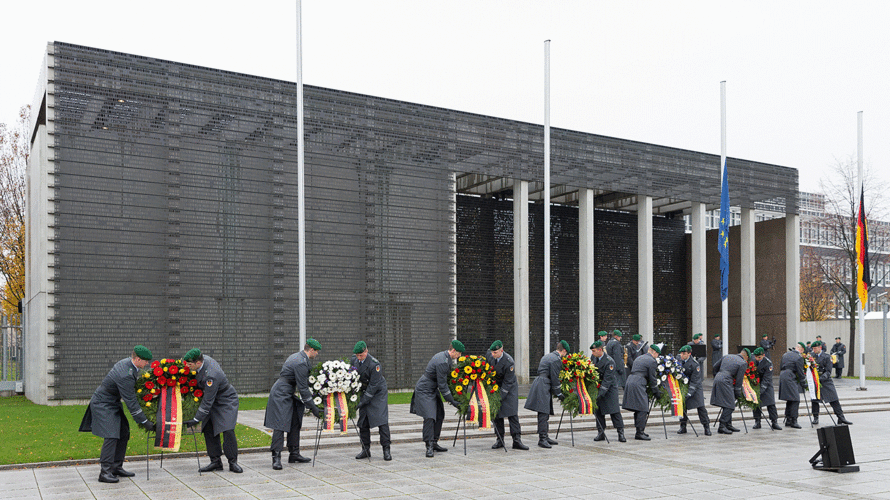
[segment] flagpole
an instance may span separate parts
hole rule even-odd
[[[306,315],[305,226],[304,143],[304,109],[302,71],[302,33],[301,10],[301,0],[296,0],[297,16],[296,20],[297,28],[297,75],[296,88],[297,94],[296,99],[297,103],[297,146],[298,164],[297,168],[298,194],[298,279],[299,311],[299,348],[302,349],[306,341]]]
[[[860,367],[860,384],[857,390],[867,390],[865,383],[866,379],[865,358],[865,315],[867,304],[863,304],[861,300],[859,302],[859,335]],[[864,193],[863,158],[863,111],[857,112],[858,130],[858,176],[860,193]],[[863,223],[864,221],[864,199],[860,198],[860,210],[863,214]],[[863,228],[864,238],[867,238],[867,225]],[[859,285],[859,273],[857,273],[856,286],[857,292]],[[861,266],[862,262],[861,256],[857,255],[858,264]]]
[[[723,181],[722,176],[729,174],[725,169],[726,161],[726,92],[725,81],[720,81],[721,95],[721,186]],[[729,347],[728,324],[728,297],[722,300],[722,314],[721,329],[723,342],[722,343],[723,356],[727,356]],[[728,239],[729,225],[727,223],[727,241]]]
[[[544,206],[544,294],[544,354],[548,354],[550,347],[550,291],[551,286],[550,279],[550,40],[545,40],[545,102],[544,125],[544,173],[543,190],[544,196],[543,200]]]

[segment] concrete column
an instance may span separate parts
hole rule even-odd
[[[529,239],[528,216],[528,181],[515,180],[514,185],[514,253],[513,257],[514,275],[514,356],[517,380],[521,384],[529,383]]]
[[[594,193],[592,189],[580,189],[579,194],[579,343],[578,350],[584,352],[596,339],[594,308]]]
[[[692,202],[690,218],[691,226],[691,264],[692,334],[703,333],[703,342],[708,343],[707,320],[707,303],[706,248],[705,237],[706,231],[705,204],[698,202]],[[708,362],[703,365],[703,375],[708,376]]]
[[[756,333],[756,305],[755,264],[755,214],[753,209],[743,207],[741,212],[740,251],[740,269],[741,277],[740,282],[741,294],[741,340],[744,345],[754,345],[759,344]]]
[[[653,252],[652,209],[652,197],[638,195],[637,213],[638,231],[638,312],[639,332],[645,341],[653,342],[654,338],[654,311]]]
[[[800,255],[799,247],[800,241],[799,216],[794,214],[786,214],[785,238],[786,268],[786,331],[787,345],[791,346],[802,340],[800,333]],[[776,346],[781,349],[786,346]]]

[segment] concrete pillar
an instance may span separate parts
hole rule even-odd
[[[578,351],[586,352],[587,347],[593,343],[596,339],[594,308],[594,195],[593,189],[579,189],[579,342]]]
[[[521,384],[529,383],[529,238],[528,215],[528,181],[515,180],[514,185],[514,253],[513,257],[514,275],[514,356],[517,380]]]
[[[703,342],[708,343],[707,320],[707,303],[706,248],[705,237],[706,231],[705,204],[698,202],[692,202],[690,218],[691,226],[691,286],[692,334],[703,333]],[[703,375],[708,375],[708,362],[703,365]]]
[[[753,209],[743,207],[741,212],[740,243],[740,269],[741,277],[740,281],[741,311],[741,340],[744,345],[756,345],[760,343],[756,333],[756,305],[755,264],[755,214]]]
[[[637,213],[638,231],[638,312],[639,332],[642,336],[644,341],[654,342],[654,310],[653,253],[652,208],[652,197],[638,195]]]
[[[800,254],[799,247],[800,241],[799,216],[794,214],[786,214],[785,238],[786,268],[786,331],[787,345],[791,346],[802,340],[800,333]],[[781,349],[786,346],[776,346]]]

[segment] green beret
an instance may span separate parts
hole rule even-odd
[[[702,335],[701,333],[695,333],[692,338],[695,340],[703,336]]]
[[[603,342],[598,340],[591,344],[590,349],[598,349],[603,347]]]
[[[619,337],[623,335],[621,331],[617,329],[616,329],[612,331],[613,336],[619,336]]]
[[[688,345],[683,345],[679,350],[679,352],[691,352],[691,347]]]
[[[362,341],[358,341],[355,345],[353,350],[354,354],[360,354],[367,350],[367,346],[366,342]]]
[[[835,341],[836,340],[841,340],[841,337],[836,337]]]
[[[313,338],[309,338],[308,340],[307,338],[306,344],[311,348],[317,351],[321,351],[321,345],[318,341]]]
[[[598,337],[605,336],[606,336],[609,334],[605,331],[599,331],[597,334]]]
[[[465,348],[464,344],[460,341],[456,339],[451,341],[451,348],[461,353],[464,353],[465,349]]]
[[[802,342],[798,342],[798,346],[799,344],[802,348],[806,349],[807,346]]]
[[[656,353],[660,355],[661,354],[661,350],[660,346],[656,344],[652,344],[651,346],[650,344],[650,349],[654,350]]]
[[[183,361],[190,362],[194,361],[201,356],[201,351],[197,348],[192,348],[182,357]]]
[[[503,344],[501,340],[496,340],[491,344],[490,349],[491,351],[495,351],[503,348]]]
[[[559,344],[563,347],[565,351],[569,352],[571,350],[569,344],[566,340],[560,340]]]
[[[137,345],[133,347],[133,351],[139,358],[147,361],[151,361],[153,357],[151,351],[147,348],[141,345]]]
[[[639,334],[635,334],[632,336],[632,340],[634,340],[638,341],[642,340],[642,336]]]
[[[720,334],[719,332],[714,334],[714,338],[720,338],[721,336],[721,332]]]
[[[811,347],[817,347],[817,346],[821,347],[823,344],[822,342],[817,340],[811,344]]]
[[[750,360],[751,357],[751,353],[749,349],[748,348],[744,348],[743,351]]]
[[[763,334],[762,337],[763,338],[768,338],[768,335],[767,334]]]
[[[765,352],[762,347],[758,347],[753,351],[753,355],[755,356],[764,355],[765,353]]]

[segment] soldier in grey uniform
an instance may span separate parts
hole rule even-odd
[[[773,371],[773,364],[762,347],[758,347],[753,353],[755,359],[757,368],[757,376],[760,380],[760,406],[753,411],[755,423],[753,429],[759,429],[762,416],[761,407],[766,405],[772,429],[777,430],[782,430],[782,427],[777,424],[778,416],[772,379]]]
[[[722,350],[723,344],[721,337],[721,333],[714,333],[714,337],[711,342],[712,353],[711,354],[711,362],[713,368],[717,363],[723,356]],[[716,369],[712,373],[716,374]]]
[[[701,345],[705,345],[702,333],[697,333],[693,335],[693,340],[686,344],[690,346]],[[699,367],[703,366],[706,360],[706,357],[698,357],[693,359],[698,363]]]
[[[151,351],[140,345],[136,345],[130,358],[119,360],[105,377],[92,396],[79,429],[82,432],[90,432],[104,439],[100,454],[100,473],[98,482],[115,483],[119,482],[118,476],[125,477],[134,477],[134,473],[124,470],[122,467],[130,434],[128,421],[123,411],[121,400],[125,403],[135,422],[150,432],[155,430],[155,424],[146,417],[137,399],[135,386],[139,371],[145,368],[152,359]]]
[[[830,353],[837,356],[837,361],[834,365],[835,371],[835,378],[841,378],[843,369],[845,365],[844,360],[844,356],[847,352],[847,348],[841,341],[841,337],[836,337],[836,343],[832,347]]]
[[[639,333],[632,336],[632,341],[626,346],[628,355],[627,362],[627,366],[628,370],[632,370],[634,361],[648,352],[648,343],[642,341],[642,337]]]
[[[320,418],[322,412],[314,403],[308,383],[308,379],[311,368],[310,361],[315,358],[321,349],[321,345],[317,340],[309,338],[304,346],[304,350],[293,354],[283,364],[279,377],[271,388],[264,419],[264,427],[273,429],[271,444],[273,470],[282,470],[281,455],[284,444],[284,433],[287,432],[287,444],[289,451],[288,463],[307,463],[312,461],[299,453],[299,438],[304,413],[307,406],[316,418]],[[295,394],[299,390],[299,397]]]
[[[740,430],[732,425],[732,414],[736,405],[736,401],[741,395],[743,381],[747,367],[747,353],[743,351],[739,354],[729,354],[719,359],[714,367],[715,375],[711,395],[710,404],[722,408],[719,419],[718,434],[731,434]]]
[[[769,358],[770,356],[770,349],[774,346],[774,342],[770,341],[767,334],[763,334],[759,345],[763,350],[766,357]]]
[[[199,469],[200,472],[208,472],[223,469],[221,458],[224,452],[229,464],[229,470],[239,474],[244,471],[237,463],[238,449],[236,436],[234,430],[236,426],[239,403],[238,395],[235,389],[228,381],[218,362],[208,356],[204,356],[198,348],[192,348],[182,358],[187,367],[196,373],[196,378],[198,385],[194,387],[203,391],[203,398],[194,418],[184,424],[189,428],[201,423],[208,455],[211,460],[210,464]],[[223,437],[225,446],[221,446],[220,433]]]
[[[657,363],[656,359],[660,354],[661,346],[655,345],[649,347],[646,354],[637,358],[633,363],[625,386],[623,408],[634,412],[634,425],[636,429],[635,440],[650,440],[649,435],[645,432],[649,411],[649,398],[647,392],[648,387],[657,399],[660,393],[659,380],[657,373]]]
[[[850,421],[845,418],[842,410],[834,383],[831,374],[832,363],[829,354],[823,351],[824,344],[819,340],[812,343],[813,356],[818,366],[818,371],[820,386],[821,400],[830,404],[836,415],[840,424],[853,425]],[[813,423],[818,425],[819,407],[819,402],[814,400],[812,403],[813,413]]]
[[[513,449],[526,450],[530,449],[521,442],[521,428],[518,416],[518,384],[515,373],[515,364],[513,358],[504,351],[503,344],[500,340],[496,340],[491,345],[486,355],[486,362],[491,366],[495,373],[494,382],[498,385],[501,398],[501,405],[497,415],[494,419],[494,425],[498,439],[491,449],[498,449],[506,445],[503,441],[505,434],[504,418],[508,418]]]
[[[433,458],[436,451],[446,452],[447,448],[439,446],[437,442],[441,434],[441,430],[445,415],[441,397],[456,408],[460,407],[459,403],[454,399],[448,387],[448,379],[454,360],[460,357],[465,350],[464,344],[456,339],[451,342],[450,348],[433,356],[416,385],[411,401],[410,412],[423,417],[423,439],[426,445],[426,457]]]
[[[787,427],[799,429],[802,427],[797,423],[800,403],[800,395],[804,383],[805,369],[805,363],[804,359],[805,347],[804,343],[798,342],[798,346],[782,355],[780,364],[779,399],[786,402],[784,417]]]
[[[679,355],[681,366],[684,376],[688,378],[689,382],[684,408],[684,413],[680,421],[680,427],[677,434],[685,434],[688,421],[688,417],[687,413],[689,409],[697,409],[698,415],[706,436],[711,436],[709,416],[705,407],[703,393],[703,375],[701,368],[697,359],[691,356],[691,347],[687,345],[680,348]]]
[[[609,415],[619,437],[619,442],[626,442],[624,431],[624,425],[619,404],[618,394],[616,362],[609,355],[605,354],[602,341],[597,341],[590,345],[591,358],[600,376],[600,384],[596,402],[598,408],[594,411],[598,433],[593,441],[601,441],[605,439],[605,415]]]
[[[537,431],[539,436],[538,447],[549,448],[559,443],[549,437],[549,416],[553,414],[553,406],[552,397],[556,397],[561,401],[566,398],[561,391],[559,376],[562,367],[562,357],[570,350],[568,342],[561,339],[554,351],[543,356],[540,361],[536,377],[530,389],[524,408],[537,412]]]
[[[616,384],[616,389],[623,388],[626,381],[626,376],[627,372],[624,360],[625,356],[625,348],[621,342],[622,332],[616,328],[612,333],[612,338],[606,345],[606,351],[608,355],[612,359],[615,364]]]
[[[351,366],[359,373],[362,395],[358,403],[359,415],[357,423],[362,447],[361,452],[354,458],[361,459],[370,457],[371,433],[371,427],[377,427],[384,460],[391,461],[391,437],[388,422],[388,392],[386,379],[382,376],[380,362],[368,353],[367,343],[360,341],[354,345],[354,352],[350,362]]]

